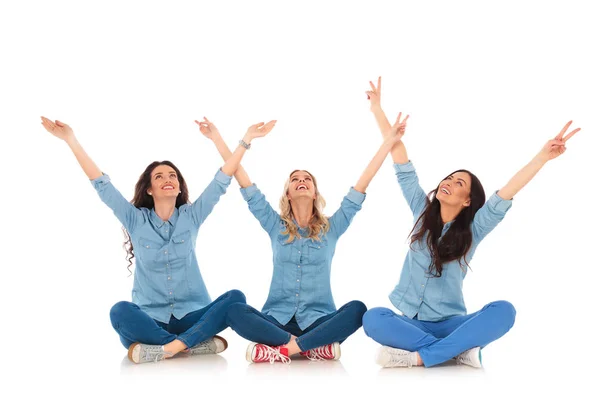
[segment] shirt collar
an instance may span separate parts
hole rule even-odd
[[[306,235],[309,231],[308,227],[304,228],[300,227],[294,217],[292,217],[292,220],[293,222],[296,226],[298,230],[298,231],[302,237],[306,237]]]
[[[174,210],[173,214],[171,216],[168,221],[164,221],[158,216],[153,207],[151,214],[151,221],[152,223],[157,229],[162,228],[163,225],[168,222],[170,225],[174,227],[178,219],[178,217],[179,211],[177,207]]]
[[[451,221],[450,221],[444,224],[442,232],[444,233],[449,229],[452,224],[453,224],[454,220],[453,220]]]

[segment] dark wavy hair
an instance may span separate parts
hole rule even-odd
[[[472,233],[470,227],[476,213],[485,204],[485,193],[482,185],[478,178],[468,170],[461,169],[450,173],[447,177],[458,172],[468,173],[471,178],[470,205],[464,208],[458,215],[446,233],[438,243],[444,224],[441,217],[441,203],[436,197],[439,186],[428,194],[426,207],[413,227],[410,245],[426,237],[427,243],[432,259],[428,272],[434,277],[442,277],[443,264],[455,260],[459,260],[459,265],[463,268],[462,259],[468,267],[466,256],[472,245]]]
[[[181,193],[179,193],[176,199],[176,208],[178,208],[182,205],[189,203],[189,194],[186,182],[180,171],[172,162],[166,160],[164,161],[155,161],[148,165],[136,183],[134,197],[131,203],[137,208],[141,208],[154,209],[154,198],[146,192],[151,188],[151,174],[154,169],[161,165],[168,165],[176,171]],[[135,257],[130,235],[124,227],[122,229],[126,239],[123,246],[127,253],[126,259],[129,263],[127,269],[131,272],[132,259]]]

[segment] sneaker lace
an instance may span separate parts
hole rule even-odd
[[[292,360],[290,358],[280,353],[279,348],[275,348],[268,346],[264,345],[260,345],[256,347],[256,354],[255,359],[258,361],[269,361],[272,365],[276,361],[280,361],[285,364],[289,364]]]
[[[405,357],[401,357],[403,358],[391,358],[390,361],[387,366],[392,367],[406,367],[411,368],[413,365],[410,359]]]
[[[333,353],[331,349],[332,345],[326,345],[310,350],[305,354],[308,359],[312,361],[321,361],[333,359],[334,357]]]
[[[172,356],[172,353],[168,352],[164,352],[161,347],[163,346],[155,346],[157,347],[152,347],[145,349],[144,355],[143,358],[145,361],[152,361],[156,362],[160,361],[164,359],[168,356]]]
[[[211,344],[211,340],[206,340],[194,346],[190,349],[192,354],[194,353],[201,352],[203,353],[212,351],[211,350],[210,345]]]
[[[456,359],[457,364],[471,364],[471,362],[470,357],[466,354],[469,352],[464,352],[466,353],[462,353],[457,356]]]

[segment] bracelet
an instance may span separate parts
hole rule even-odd
[[[244,140],[240,140],[239,142],[239,146],[240,145],[246,149],[246,150],[250,149],[251,145],[251,144],[246,143]]]

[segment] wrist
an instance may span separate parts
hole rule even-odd
[[[544,153],[540,152],[534,157],[532,161],[533,163],[542,164],[542,165],[546,163],[549,159]]]
[[[392,149],[396,143],[398,143],[400,142],[394,139],[396,138],[392,137],[385,138],[381,148],[384,148],[388,150],[388,151]]]
[[[75,136],[76,135],[71,135],[64,139],[64,141],[68,144],[66,145],[72,146],[76,144],[77,144],[77,140]]]
[[[252,137],[249,133],[247,133],[243,136],[242,140],[249,145],[250,145],[253,138]]]
[[[239,141],[239,145],[247,150],[249,150],[251,147],[251,139],[250,139],[246,136],[245,136]]]

